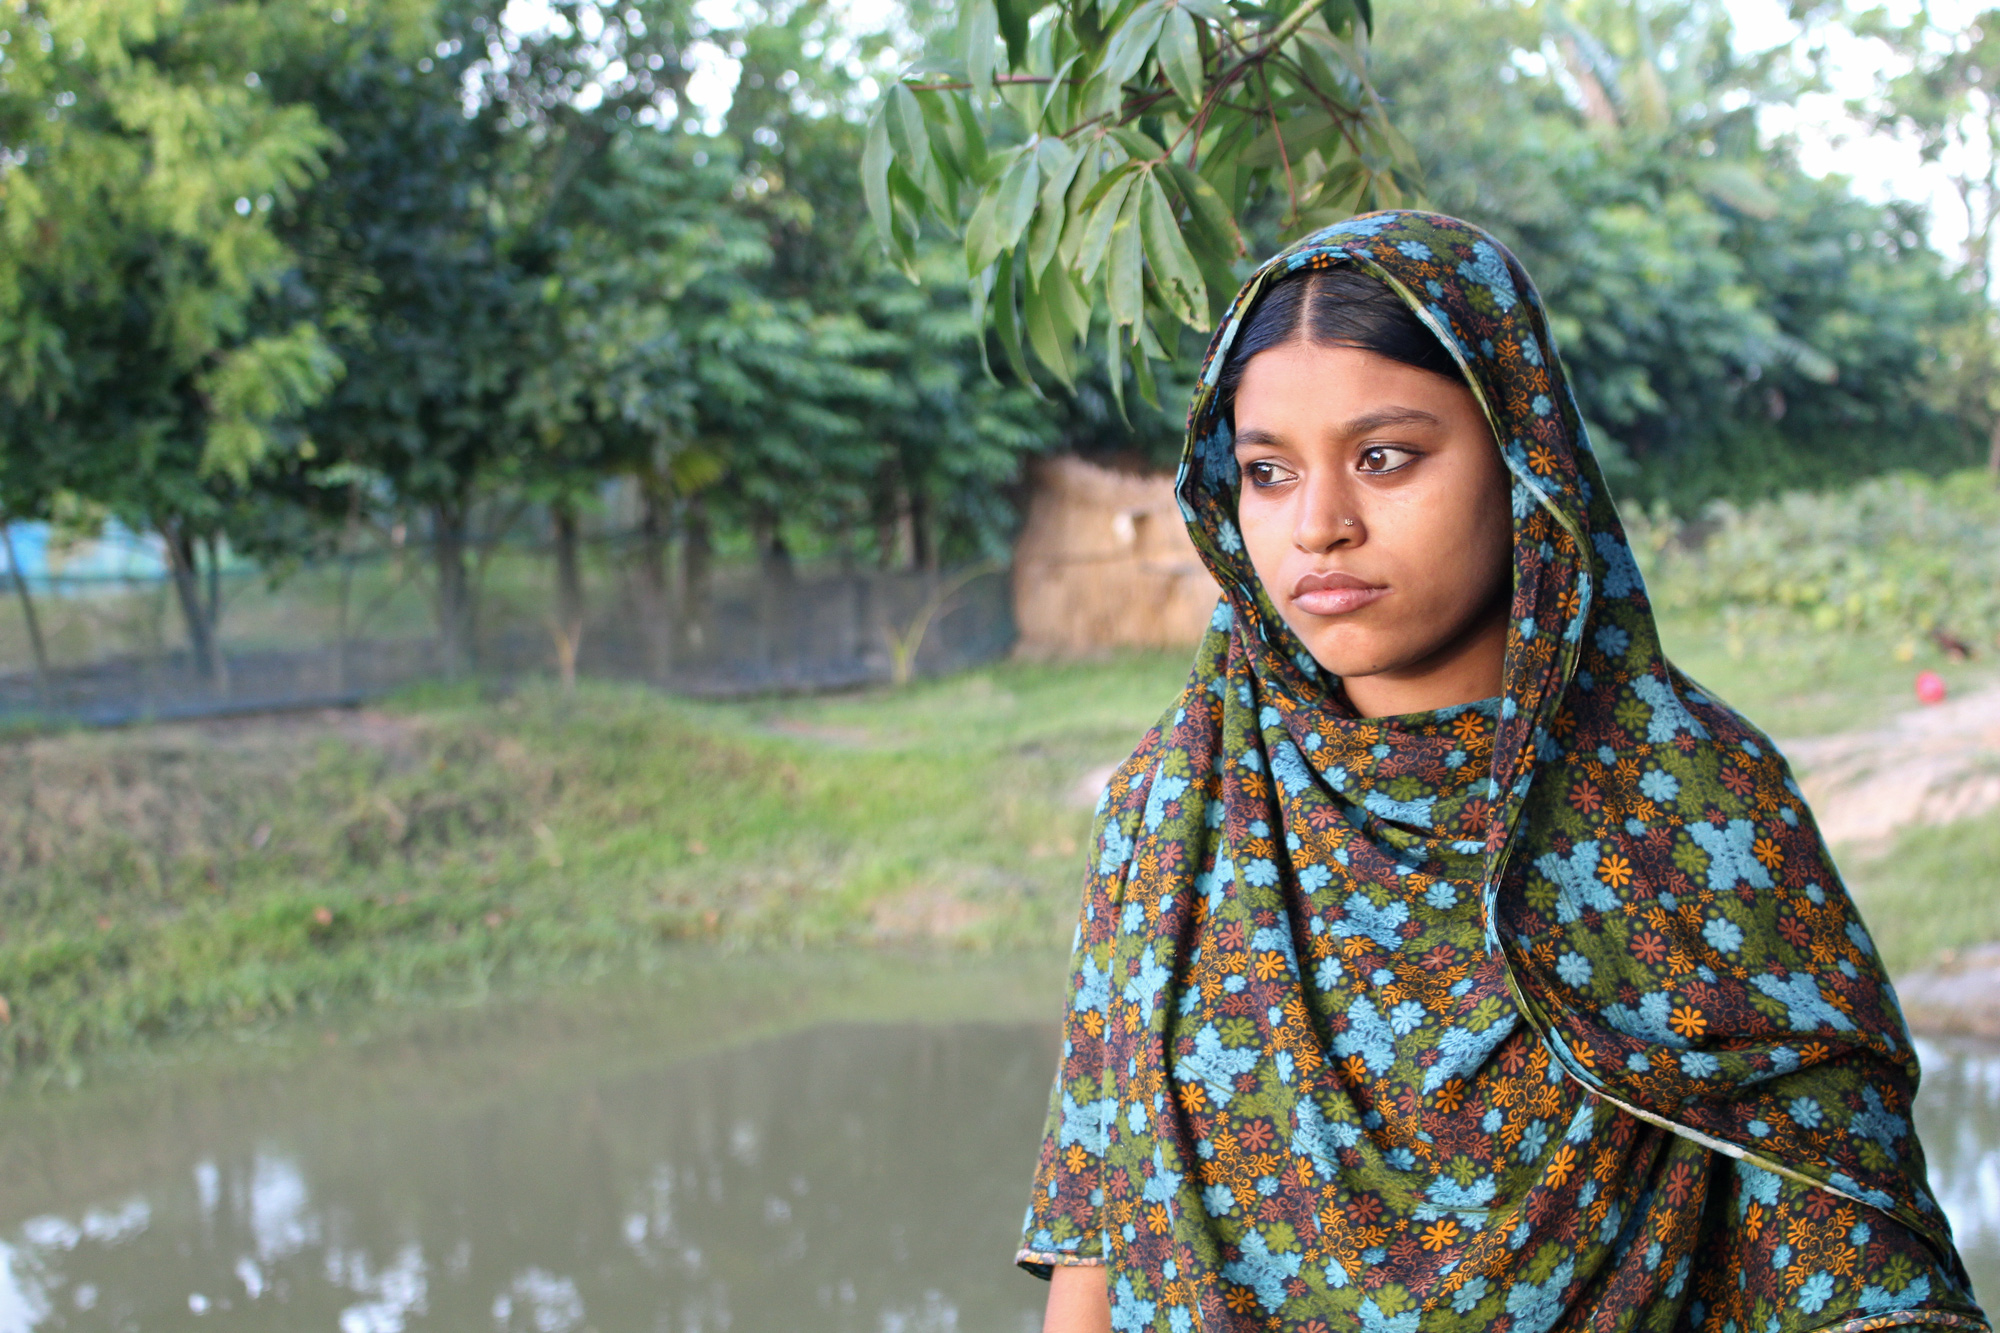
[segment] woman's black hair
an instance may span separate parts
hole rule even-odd
[[[1236,392],[1248,361],[1259,352],[1300,341],[1319,346],[1351,346],[1464,383],[1463,371],[1442,342],[1385,283],[1344,263],[1333,267],[1301,270],[1277,282],[1261,297],[1230,348],[1218,379],[1218,402],[1221,413],[1232,420]]]

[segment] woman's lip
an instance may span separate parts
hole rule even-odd
[[[1349,613],[1377,600],[1390,590],[1386,587],[1360,584],[1358,580],[1338,586],[1325,586],[1323,581],[1308,578],[1301,583],[1315,585],[1302,587],[1294,592],[1292,599],[1293,604],[1307,613],[1320,616],[1331,616]]]

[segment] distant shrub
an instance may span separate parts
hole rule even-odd
[[[1716,501],[1697,524],[1682,524],[1663,509],[1632,516],[1629,527],[1653,600],[1663,612],[1792,625],[1816,630],[1951,636],[1978,648],[1992,648],[2000,631],[2000,484],[1985,471],[1964,471],[1938,479],[1904,473],[1869,479],[1841,492],[1793,493],[1745,507]]]

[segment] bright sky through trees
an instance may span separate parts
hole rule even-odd
[[[1849,114],[1848,103],[1877,93],[1879,77],[1892,58],[1882,43],[1855,34],[1840,24],[1828,24],[1814,34],[1824,42],[1826,58],[1822,68],[1829,90],[1803,96],[1793,107],[1765,107],[1760,120],[1767,137],[1796,135],[1802,166],[1814,175],[1846,174],[1861,196],[1876,200],[1905,199],[1924,203],[1931,211],[1931,242],[1943,252],[1956,255],[1967,235],[1967,219],[1946,179],[1951,163],[1925,163],[1909,141],[1874,130]],[[1783,0],[1729,0],[1728,9],[1736,28],[1736,46],[1743,52],[1760,52],[1795,42],[1802,33]],[[1945,27],[1968,23],[1981,7],[1970,0],[1931,0],[1930,11]],[[1908,0],[1892,0],[1884,7],[1895,21],[1905,21],[1919,8]]]
[[[1813,175],[1845,174],[1863,197],[1877,200],[1902,199],[1923,202],[1931,210],[1931,241],[1943,251],[1956,254],[1966,235],[1966,218],[1946,180],[1948,163],[1925,163],[1907,140],[1878,131],[1851,116],[1847,103],[1876,93],[1878,76],[1889,56],[1880,42],[1857,36],[1839,24],[1827,24],[1813,35],[1824,43],[1827,91],[1807,94],[1791,107],[1765,107],[1760,120],[1768,137],[1796,136],[1802,165]],[[740,72],[740,62],[711,42],[700,45],[698,69],[688,85],[689,108],[707,133],[718,132],[727,113]],[[1736,28],[1736,46],[1743,52],[1760,52],[1798,42],[1803,32],[1782,0],[1729,0],[1728,9]],[[845,7],[850,31],[876,31],[891,23],[901,7],[893,0],[851,0]],[[552,14],[545,0],[513,0],[505,15],[509,27],[524,34],[546,28]],[[738,22],[739,0],[704,0],[694,8],[713,27],[728,27]],[[1979,6],[1972,0],[1933,0],[1932,11],[1942,23],[1968,22]],[[1910,0],[1894,0],[1885,7],[1893,18],[1904,21],[1916,9]],[[1381,15],[1385,24],[1397,21],[1392,4]],[[861,90],[871,98],[879,91],[870,83]]]

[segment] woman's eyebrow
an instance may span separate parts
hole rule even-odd
[[[1403,425],[1437,426],[1442,422],[1433,414],[1415,407],[1388,407],[1351,419],[1342,426],[1338,433],[1343,438],[1349,438],[1387,427]]]
[[[1256,427],[1248,427],[1237,432],[1232,445],[1237,448],[1250,447],[1282,447],[1284,442],[1275,433]]]
[[[1440,418],[1422,409],[1398,406],[1385,408],[1350,419],[1334,432],[1340,439],[1350,438],[1388,427],[1402,425],[1437,426],[1442,424]],[[1286,442],[1274,433],[1255,426],[1241,429],[1233,438],[1234,448],[1259,447],[1283,447]]]

